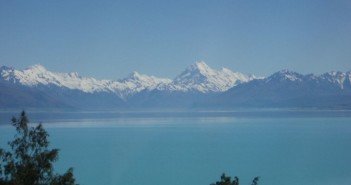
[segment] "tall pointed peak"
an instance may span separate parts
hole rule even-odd
[[[196,62],[189,67],[189,68],[193,69],[206,70],[210,69],[210,67],[203,61],[198,61]]]
[[[210,67],[204,62],[206,61],[204,61],[200,60],[202,61],[197,61],[193,64],[199,67]]]
[[[214,70],[207,65],[204,61],[198,61],[191,65],[186,69],[185,73],[196,73],[207,76],[207,75],[211,75],[215,73],[215,70]]]

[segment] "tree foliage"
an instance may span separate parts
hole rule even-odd
[[[49,135],[43,127],[41,123],[33,127],[28,126],[29,121],[24,110],[18,119],[12,117],[12,124],[16,129],[17,133],[16,133],[13,141],[8,142],[11,150],[10,151],[6,151],[0,148],[0,185],[70,185],[74,185],[75,181],[72,168],[69,169],[62,175],[54,173],[53,163],[58,159],[59,149],[49,149],[49,143],[48,139]]]
[[[239,179],[236,175],[232,181],[230,176],[227,176],[223,173],[220,178],[220,179],[221,180],[214,183],[209,184],[212,185],[239,185]],[[251,185],[258,185],[259,177],[255,177],[252,182]]]

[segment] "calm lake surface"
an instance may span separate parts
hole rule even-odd
[[[161,113],[149,112],[63,113],[27,112],[31,123],[42,122],[50,135],[51,146],[60,149],[59,161],[55,165],[57,171],[62,172],[70,167],[74,167],[74,173],[79,184],[86,185],[159,185],[163,184],[174,185],[207,185],[218,180],[223,172],[231,176],[238,176],[242,185],[250,184],[253,177],[260,176],[260,185],[291,185],[295,184],[312,185],[349,185],[351,181],[351,111],[284,111],[268,110],[266,111],[209,112],[165,112]],[[5,149],[7,141],[13,138],[14,130],[9,124],[11,116],[16,116],[20,113],[2,112],[0,116],[0,147]]]

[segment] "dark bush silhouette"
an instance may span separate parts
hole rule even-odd
[[[223,173],[221,177],[220,176],[221,180],[214,183],[209,184],[212,185],[239,185],[239,178],[235,176],[233,180],[232,181],[230,176],[227,176]],[[251,185],[258,185],[259,177],[255,177],[253,180]]]
[[[10,151],[6,151],[0,148],[0,185],[74,185],[75,181],[72,168],[69,168],[64,174],[60,175],[54,173],[53,163],[58,159],[58,149],[49,149],[49,143],[48,139],[49,135],[43,128],[42,124],[39,124],[33,128],[28,126],[29,121],[24,110],[21,114],[19,119],[12,118],[12,124],[16,129],[17,133],[16,133],[13,141],[8,142],[11,150]]]

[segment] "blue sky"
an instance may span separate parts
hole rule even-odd
[[[30,1],[2,0],[0,4],[0,64],[22,69],[34,64],[41,64],[51,71],[66,72],[77,72],[84,76],[91,76],[100,79],[118,79],[126,76],[133,71],[156,76],[173,78],[191,64],[201,59],[214,68],[226,67],[235,71],[265,76],[282,69],[289,69],[303,73],[321,73],[333,70],[347,71],[351,69],[351,0],[345,0],[223,0],[202,0],[196,1],[184,0],[110,1],[68,0],[48,1],[34,0]]]

